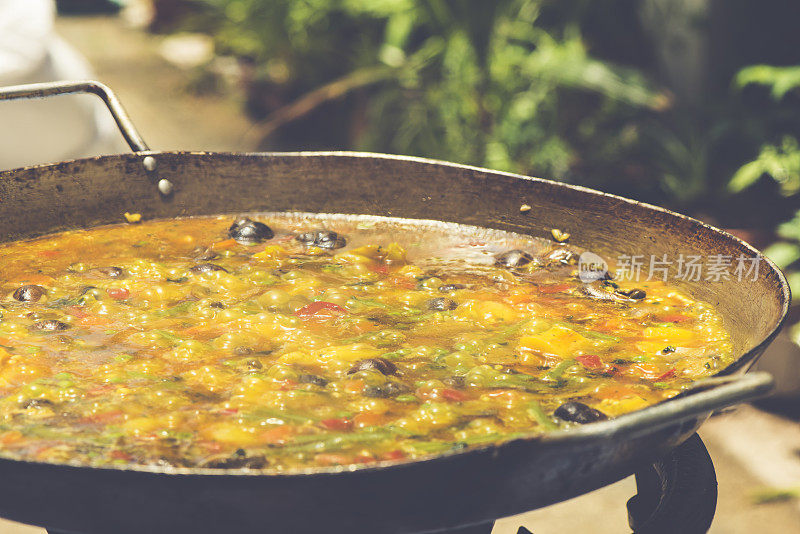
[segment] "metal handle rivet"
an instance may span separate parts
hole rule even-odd
[[[156,169],[157,165],[156,159],[152,156],[147,156],[143,158],[142,163],[146,171],[152,172]]]
[[[172,193],[174,187],[171,181],[167,179],[160,179],[158,183],[158,190],[162,195],[166,196]]]

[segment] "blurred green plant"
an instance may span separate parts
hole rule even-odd
[[[315,124],[320,131],[330,130],[344,146],[363,150],[386,151],[458,161],[508,171],[565,178],[581,156],[579,148],[598,134],[590,128],[577,128],[575,124],[599,124],[635,110],[663,110],[670,99],[638,71],[592,58],[575,22],[547,29],[539,21],[544,0],[235,0],[202,0],[204,8],[194,21],[195,27],[214,35],[219,52],[247,59],[254,66],[252,75],[264,95],[266,116],[251,133],[254,138],[270,138],[286,125],[304,119],[330,101],[345,102],[348,124],[341,123],[341,115],[332,115],[331,124]],[[606,160],[622,159],[607,152],[623,152],[637,141],[637,129],[602,132]],[[342,143],[343,132],[351,136]],[[568,100],[570,112],[563,111]]]
[[[794,218],[778,226],[777,231],[779,240],[774,243],[765,249],[764,253],[785,271],[790,287],[794,295],[800,295],[800,209],[795,214]],[[795,299],[794,305],[800,304],[799,299]]]
[[[784,66],[754,65],[741,69],[737,74],[735,80],[735,85],[740,88],[750,85],[761,85],[769,87],[772,98],[777,101],[781,100],[790,92],[800,88],[800,66]]]
[[[786,196],[791,196],[800,192],[800,146],[796,138],[790,135],[784,135],[780,144],[767,144],[762,147],[756,159],[740,167],[733,176],[729,184],[729,189],[733,192],[739,192],[756,183],[763,175],[772,178],[780,187],[781,193]],[[800,89],[800,66],[779,67],[766,65],[754,65],[743,69],[738,72],[734,81],[736,88],[741,89],[751,85],[759,85],[767,87],[773,100],[779,102],[791,92]]]
[[[756,159],[745,164],[735,172],[729,183],[729,189],[734,192],[739,192],[753,185],[766,175],[779,185],[781,194],[788,197],[794,197],[800,195],[800,146],[796,138],[790,135],[784,135],[780,144],[767,144],[762,147]],[[779,239],[765,249],[764,253],[784,271],[793,294],[800,295],[800,209],[792,219],[779,225],[776,230]],[[800,66],[778,67],[763,65],[744,68],[736,75],[735,84],[740,89],[754,84],[767,87],[773,100],[780,101],[793,91],[800,89]],[[800,344],[800,324],[796,324],[789,329],[794,342]],[[800,304],[800,299],[794,299],[794,305]]]
[[[781,193],[786,196],[791,196],[800,192],[800,147],[796,138],[787,135],[783,137],[781,145],[767,144],[762,147],[756,159],[745,164],[736,171],[729,183],[729,189],[733,192],[737,193],[754,184],[763,176],[767,176],[773,179],[780,187]]]

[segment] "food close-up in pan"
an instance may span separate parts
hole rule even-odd
[[[422,456],[606,419],[670,398],[700,378],[714,374],[733,361],[732,344],[717,311],[664,282],[615,283],[610,275],[587,284],[579,279],[579,253],[568,244],[450,224],[370,218],[272,215],[264,217],[186,218],[74,231],[0,247],[2,285],[0,438],[4,454],[27,459],[81,463],[289,469],[295,467],[364,463]]]

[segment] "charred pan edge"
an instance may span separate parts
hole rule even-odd
[[[774,328],[762,341],[739,357],[736,361],[713,376],[720,377],[746,371],[776,336],[784,324],[791,299],[791,293],[784,275],[772,261],[746,242],[724,231],[695,219],[661,207],[584,187],[540,178],[418,157],[347,151],[285,152],[249,152],[244,153],[191,151],[146,151],[135,155],[127,154],[100,156],[25,167],[0,172],[0,180],[20,171],[62,167],[75,163],[98,162],[107,159],[167,155],[184,155],[235,158],[294,157],[333,157],[377,159],[413,162],[455,169],[473,171],[533,182],[538,182],[612,200],[680,219],[717,237],[733,242],[742,250],[765,261],[776,278],[781,297],[781,315]],[[403,467],[408,464],[428,462],[451,456],[487,453],[499,454],[503,448],[522,442],[573,443],[618,437],[637,430],[643,420],[650,420],[650,414],[670,412],[671,399],[653,406],[603,422],[594,423],[585,427],[551,433],[546,435],[536,434],[503,443],[444,453],[412,460],[385,461],[374,464],[299,469],[284,473],[266,470],[152,467],[140,465],[105,467],[94,467],[64,463],[37,462],[0,457],[0,461],[14,461],[20,463],[40,465],[56,465],[66,468],[112,471],[129,471],[158,474],[180,475],[245,476],[292,477],[318,475],[329,475]],[[711,403],[705,407],[695,406],[694,413],[656,425],[651,428],[679,423],[693,419],[702,421],[714,410],[724,406]],[[754,391],[724,404],[728,405],[750,399],[765,393],[772,386],[766,379]]]

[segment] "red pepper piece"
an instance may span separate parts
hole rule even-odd
[[[328,430],[344,432],[342,431],[348,431],[352,429],[352,420],[348,418],[331,418],[331,419],[320,420],[320,425]]]
[[[416,281],[411,278],[403,276],[392,276],[387,279],[387,285],[402,288],[410,289],[414,289],[417,285]]]
[[[374,265],[368,266],[369,270],[377,273],[386,275],[389,271],[387,266],[383,264],[378,264]]]
[[[662,381],[670,379],[675,377],[676,373],[676,369],[672,368],[656,378],[656,381]]]
[[[394,450],[386,453],[382,455],[381,459],[386,460],[398,460],[402,459],[406,457],[406,453],[400,450]]]
[[[129,297],[131,293],[127,289],[121,288],[120,289],[116,288],[107,288],[107,294],[112,298],[116,300],[123,300]]]
[[[439,393],[441,397],[449,401],[458,402],[462,402],[468,399],[468,395],[463,392],[453,389],[447,388],[439,389]]]
[[[663,322],[682,323],[690,320],[690,317],[683,314],[676,313],[672,314],[665,315],[660,318]]]
[[[556,284],[550,285],[538,286],[539,293],[549,294],[558,293],[566,291],[572,287],[571,284],[565,283],[560,284]]]
[[[118,420],[122,418],[124,414],[121,410],[111,410],[113,411],[104,412],[92,415],[87,417],[82,420],[83,423],[90,424],[95,424],[106,425],[110,423]]]
[[[71,306],[67,308],[67,313],[72,316],[78,319],[82,319],[89,316],[89,314],[85,312],[76,306]]]
[[[119,450],[115,450],[111,452],[110,457],[115,460],[119,460],[130,461],[133,457],[129,454],[123,451]]]
[[[278,389],[282,391],[289,391],[297,388],[298,383],[297,382],[293,380],[288,379],[280,382]]]
[[[304,306],[295,311],[295,315],[301,317],[323,316],[327,316],[331,317],[335,315],[347,313],[347,309],[337,304],[324,301],[315,301]]]
[[[315,456],[315,461],[317,465],[325,466],[336,465],[345,465],[353,462],[354,459],[349,455],[342,454],[338,453],[320,453]]]
[[[598,355],[590,354],[585,354],[583,355],[576,356],[576,360],[583,365],[586,369],[597,369],[602,368],[603,364]]]

